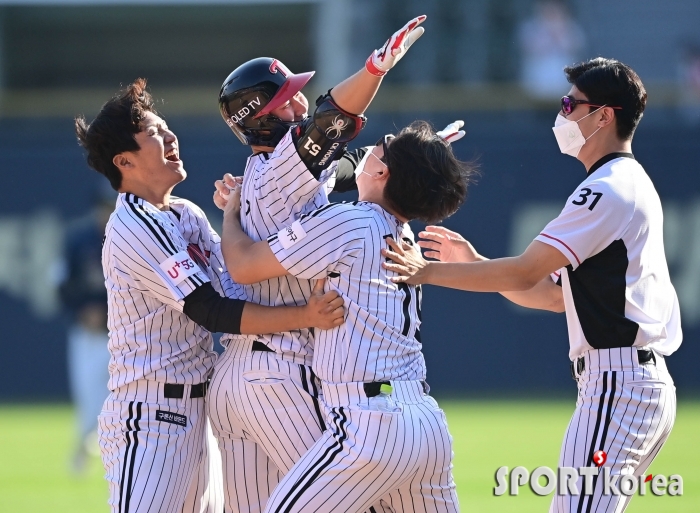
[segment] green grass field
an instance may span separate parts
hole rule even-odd
[[[455,478],[462,508],[466,512],[547,512],[551,497],[537,497],[524,486],[518,496],[493,497],[494,475],[497,468],[505,464],[510,468],[521,465],[531,470],[542,465],[556,467],[561,438],[572,411],[573,404],[557,402],[521,401],[442,401],[454,439],[455,461]],[[22,513],[107,512],[107,491],[99,458],[93,458],[84,477],[70,475],[69,463],[72,440],[72,412],[68,406],[1,406],[0,411],[0,513]],[[648,492],[646,496],[634,498],[628,512],[637,513],[655,512],[675,513],[700,511],[700,442],[700,402],[680,402],[678,409],[678,417],[672,436],[649,471],[654,474],[681,474],[684,480],[684,495],[679,497],[655,497]]]

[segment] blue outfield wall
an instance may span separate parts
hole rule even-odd
[[[54,286],[56,261],[67,222],[85,214],[100,177],[87,168],[68,119],[4,119],[0,121],[0,328],[0,400],[50,400],[67,398],[65,335],[67,322],[57,309]],[[485,395],[536,394],[545,397],[575,396],[574,384],[569,376],[567,332],[564,315],[524,310],[493,294],[476,294],[426,287],[423,302],[423,337],[429,381],[435,394]],[[574,159],[560,154],[550,128],[557,113],[521,112],[464,113],[468,135],[454,147],[462,159],[478,159],[483,174],[471,190],[466,205],[444,224],[468,237],[483,255],[494,257],[516,254],[562,208],[563,202],[585,176],[583,167]],[[700,129],[683,127],[667,122],[671,113],[651,113],[642,122],[634,142],[634,153],[655,182],[665,207],[665,244],[672,277],[681,301],[685,340],[679,351],[668,360],[681,396],[700,392],[700,374],[696,369],[700,351],[696,343],[700,330],[700,174],[696,169]],[[168,118],[169,124],[180,138],[181,154],[190,177],[174,191],[200,204],[218,225],[220,216],[211,204],[212,182],[226,172],[241,173],[247,152],[216,114],[206,118]],[[428,119],[440,128],[456,117],[443,114],[370,114],[369,124],[357,140],[358,144],[373,144],[382,133],[393,131],[416,118]]]

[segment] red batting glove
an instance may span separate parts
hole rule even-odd
[[[413,19],[398,31],[392,35],[380,49],[374,51],[367,60],[365,66],[368,72],[379,77],[383,76],[399,61],[414,42],[424,34],[424,28],[419,26],[428,16],[422,15]]]

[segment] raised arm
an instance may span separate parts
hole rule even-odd
[[[422,36],[424,29],[419,26],[427,18],[424,14],[411,20],[403,27],[392,35],[383,46],[372,53],[367,60],[364,68],[334,87],[331,92],[332,98],[339,107],[347,112],[354,114],[363,114],[374,97],[381,83],[383,76],[402,58],[413,43]]]

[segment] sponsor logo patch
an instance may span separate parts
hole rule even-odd
[[[187,251],[181,251],[160,264],[160,267],[167,276],[169,280],[173,285],[177,285],[188,277],[193,275],[200,271],[200,267],[193,261]]]
[[[187,417],[183,415],[178,414],[160,410],[156,410],[156,420],[159,421],[179,425],[185,427],[187,424]]]
[[[295,221],[291,226],[285,228],[278,233],[278,237],[281,244],[284,249],[288,249],[307,236],[303,228],[299,221]]]

